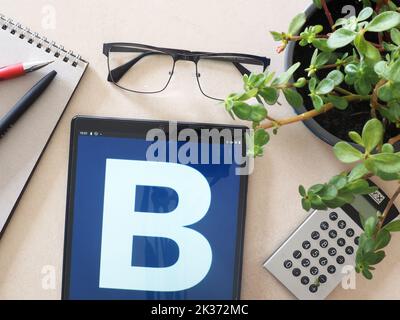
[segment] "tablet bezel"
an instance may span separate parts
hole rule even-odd
[[[77,140],[80,132],[114,132],[120,135],[126,134],[131,137],[137,136],[142,138],[148,130],[154,128],[159,128],[167,132],[169,127],[170,122],[166,121],[142,120],[78,116],[73,118],[71,123],[70,144],[68,171],[68,181],[66,211],[64,243],[63,265],[62,278],[62,300],[69,300],[70,275],[73,225],[73,207],[75,190],[76,174],[77,148]],[[240,178],[240,184],[236,234],[237,236],[235,258],[232,299],[236,300],[240,299],[242,272],[245,221],[247,198],[248,176],[243,174]],[[245,133],[248,128],[244,126],[223,125],[217,124],[195,123],[177,122],[178,131],[188,128],[196,130],[207,129],[215,129],[219,130],[228,129],[232,131],[235,129],[239,129],[243,131],[242,140],[243,153],[246,149],[246,144]]]

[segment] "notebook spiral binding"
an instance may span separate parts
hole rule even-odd
[[[10,33],[18,37],[19,39],[27,41],[29,44],[36,45],[37,48],[42,49],[46,52],[50,54],[54,55],[54,57],[62,59],[66,63],[71,63],[72,67],[77,67],[80,62],[87,63],[81,56],[76,54],[72,51],[67,51],[63,46],[58,44],[53,41],[48,40],[47,38],[40,35],[36,32],[32,32],[29,28],[24,26],[17,22],[16,22],[0,13],[0,28],[5,31],[9,31]]]

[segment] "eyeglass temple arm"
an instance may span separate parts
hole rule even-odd
[[[112,70],[110,70],[110,72],[108,76],[108,81],[111,82],[118,82],[129,70],[131,68],[139,61],[143,58],[150,55],[158,54],[160,53],[154,52],[146,52],[141,54],[137,57],[118,67]]]

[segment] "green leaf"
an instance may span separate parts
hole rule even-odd
[[[371,280],[373,279],[373,275],[372,274],[369,270],[364,268],[363,270],[362,268],[362,273],[363,275],[366,279]]]
[[[328,101],[332,103],[334,106],[336,108],[340,110],[344,110],[348,108],[349,104],[347,100],[343,97],[331,95],[328,96]]]
[[[255,131],[254,136],[254,144],[259,146],[263,146],[267,144],[269,142],[270,138],[268,132],[263,129],[259,129]]]
[[[323,79],[318,85],[316,89],[316,94],[319,95],[324,95],[329,93],[332,92],[335,86],[335,82],[333,80],[329,79],[325,78],[327,79]]]
[[[307,79],[303,77],[298,79],[297,80],[294,84],[293,83],[294,87],[298,88],[302,88],[307,85]]]
[[[388,77],[388,70],[387,62],[385,61],[381,61],[377,63],[376,63],[374,67],[374,70],[378,75],[379,76],[385,79],[389,78]]]
[[[338,194],[338,189],[333,185],[327,185],[321,190],[320,195],[323,201],[324,200],[332,200],[336,198]]]
[[[378,222],[377,217],[373,216],[370,216],[365,222],[364,226],[364,230],[367,236],[371,238],[375,232],[376,227]]]
[[[352,141],[353,141],[357,144],[363,146],[363,143],[362,138],[359,133],[355,132],[356,131],[351,131],[350,133],[349,131],[349,136]]]
[[[279,91],[276,89],[272,87],[265,87],[259,91],[259,93],[263,99],[264,99],[267,104],[272,105],[276,104],[277,101],[279,97]]]
[[[366,28],[367,31],[372,32],[381,32],[389,30],[393,28],[394,28],[400,24],[400,14],[396,12],[391,11],[387,11],[382,13],[377,16],[370,22]]]
[[[311,94],[311,99],[313,103],[314,108],[318,111],[323,107],[324,103],[323,99],[319,96],[314,94],[312,96]]]
[[[395,151],[395,150],[392,144],[388,143],[387,143],[383,145],[382,148],[382,153],[394,153]]]
[[[242,120],[249,120],[249,118],[251,111],[251,107],[247,103],[239,101],[235,101],[233,105],[233,106],[232,110],[237,117]]]
[[[346,46],[352,42],[356,37],[356,33],[350,30],[346,29],[340,29],[336,31],[335,31],[329,38],[327,43],[330,48],[335,49],[341,48]]]
[[[306,22],[306,14],[304,13],[300,13],[293,18],[289,26],[289,28],[288,33],[291,35],[297,35],[300,31]]]
[[[346,142],[338,142],[334,147],[334,152],[337,158],[344,163],[353,163],[358,161],[362,159],[363,158],[363,154],[358,150]]]
[[[400,46],[400,31],[397,29],[393,28],[390,33],[392,41],[398,46]]]
[[[318,56],[318,51],[317,49],[315,50],[314,51],[310,61],[310,65],[316,65],[316,63]]]
[[[386,226],[383,228],[389,232],[400,232],[400,220],[395,220],[397,221],[393,221],[386,225]]]
[[[314,5],[319,9],[323,9],[322,8],[321,0],[313,0]]]
[[[303,198],[302,201],[302,206],[305,211],[310,211],[311,207],[311,203],[310,200],[306,199]]]
[[[316,67],[320,67],[324,65],[329,61],[331,57],[331,53],[327,52],[321,52],[317,57],[314,64],[315,64]]]
[[[357,19],[359,22],[364,21],[368,19],[372,16],[373,12],[373,9],[370,7],[366,7],[360,12],[357,18]]]
[[[302,197],[306,197],[307,193],[306,195],[306,191],[304,187],[305,186],[300,185],[299,188],[299,193]]]
[[[367,152],[370,152],[374,150],[382,141],[384,132],[384,128],[382,123],[378,120],[376,119],[372,119],[368,121],[364,127],[362,135],[363,146],[364,146]]]
[[[365,175],[369,174],[369,171],[362,162],[355,167],[353,169],[349,175],[348,177],[349,181],[349,182],[357,180],[364,177]]]
[[[256,96],[258,92],[258,89],[256,88],[250,89],[252,90],[247,91],[241,95],[236,99],[239,101],[245,101],[250,99]]]
[[[333,185],[339,190],[346,186],[347,182],[347,178],[345,176],[341,175],[338,175],[334,177],[328,183]]]
[[[328,41],[327,39],[323,39],[317,38],[312,41],[312,45],[319,50],[323,52],[331,52],[335,49],[330,48],[328,45]]]
[[[339,86],[343,81],[344,80],[344,76],[342,72],[338,70],[333,70],[328,74],[327,79],[330,79],[334,81],[335,86]]]
[[[364,262],[369,265],[375,265],[380,263],[385,257],[385,252],[383,251],[379,251],[375,253],[373,252],[369,252],[364,255]]]
[[[392,65],[390,67],[388,71],[388,80],[390,80],[394,82],[400,82],[400,59],[396,59],[398,60]]]
[[[291,106],[295,108],[299,108],[303,106],[303,99],[301,95],[294,89],[285,88],[283,91],[285,97],[287,101]]]
[[[312,208],[320,210],[326,210],[327,208],[326,204],[323,201],[318,195],[311,195],[310,198],[311,203],[312,207]]]
[[[370,188],[369,183],[365,180],[360,179],[351,182],[348,184],[346,186],[343,190],[343,191],[348,192],[350,192],[354,194],[369,194],[370,192]]]
[[[360,33],[355,37],[354,44],[358,51],[361,56],[373,62],[377,62],[381,60],[381,55],[378,49],[368,41],[365,39],[363,34]]]
[[[270,32],[272,36],[275,41],[281,41],[283,40],[283,36],[282,33],[276,32],[274,31],[272,31]]]
[[[361,95],[368,95],[372,89],[371,83],[364,77],[361,77],[355,81],[354,86],[356,90],[357,93]]]
[[[374,168],[375,168],[380,171],[387,173],[392,173],[394,174],[400,172],[400,155],[388,153],[384,153],[386,154],[379,154],[371,156],[371,158],[366,161],[366,163],[370,161],[374,162],[373,163]]]
[[[309,193],[310,193],[314,194],[320,192],[324,187],[324,185],[322,184],[317,184],[315,185],[311,187],[310,186]]]
[[[385,229],[381,229],[383,230],[380,230],[376,238],[375,245],[375,250],[379,250],[386,247],[390,242],[391,238],[391,236],[390,232]]]
[[[280,85],[285,84],[291,79],[293,75],[297,70],[300,67],[301,63],[299,62],[290,67],[287,71],[283,73],[279,76],[273,81],[272,85]]]
[[[379,88],[378,91],[378,95],[379,99],[385,102],[388,102],[394,99],[393,92],[392,84],[389,82]]]
[[[315,78],[311,78],[309,81],[309,90],[310,92],[314,92],[317,85],[317,79]]]
[[[263,121],[266,117],[267,116],[267,112],[266,108],[262,105],[261,104],[259,105],[255,105],[251,107],[249,117],[248,115],[248,119],[254,122],[259,122]]]

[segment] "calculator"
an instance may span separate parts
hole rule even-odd
[[[298,299],[307,300],[321,300],[326,298],[342,280],[349,270],[346,266],[354,267],[359,238],[363,231],[361,219],[367,219],[378,211],[383,212],[390,199],[381,189],[371,194],[357,196],[351,205],[345,205],[339,209],[324,211],[318,210],[312,211],[308,217],[300,226],[265,263],[264,267],[288,288]],[[385,225],[396,218],[400,214],[394,205],[386,218]],[[371,181],[370,186],[375,186]]]

